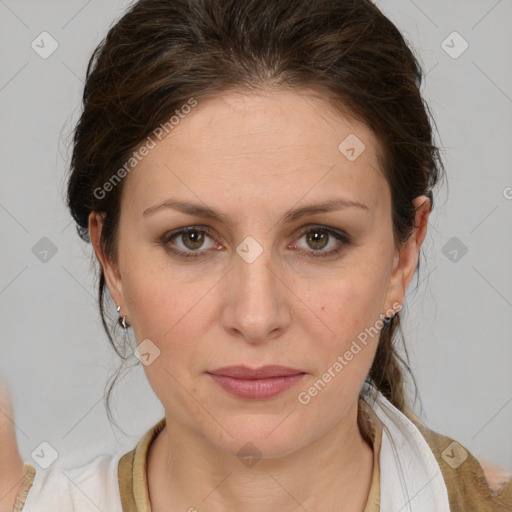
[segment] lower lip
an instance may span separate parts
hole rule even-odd
[[[265,399],[274,397],[289,389],[301,381],[306,374],[302,373],[293,375],[259,379],[244,379],[236,378],[220,375],[208,374],[211,378],[225,390],[230,393],[236,396],[249,399]]]

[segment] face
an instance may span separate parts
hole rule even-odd
[[[374,357],[383,317],[399,309],[415,268],[428,214],[423,207],[419,229],[398,252],[393,241],[390,190],[379,166],[377,139],[367,127],[339,114],[314,94],[280,91],[245,94],[234,91],[200,102],[125,178],[118,239],[118,260],[112,263],[102,254],[98,243],[100,224],[93,213],[90,219],[90,232],[112,296],[132,326],[136,341],[145,343],[147,379],[165,408],[167,418],[224,451],[235,454],[246,442],[252,442],[268,457],[283,456],[312,443],[343,423],[354,408]],[[265,365],[279,365],[294,369],[300,376],[261,381],[259,388],[249,383],[235,394],[225,387],[241,381],[211,377],[211,372],[223,367],[240,365],[256,369]],[[424,195],[417,204],[429,205]],[[331,208],[316,207],[331,202]]]

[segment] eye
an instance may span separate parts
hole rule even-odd
[[[161,238],[161,242],[167,251],[184,258],[194,258],[203,257],[208,255],[208,249],[220,250],[222,246],[213,241],[211,231],[206,228],[200,228],[196,226],[190,226],[167,233]],[[346,233],[324,226],[314,226],[301,233],[299,240],[305,237],[306,242],[309,247],[302,247],[300,252],[307,257],[328,257],[339,253],[347,246],[351,244],[351,238]],[[210,238],[210,244],[204,243]],[[296,247],[298,243],[296,241],[292,248]],[[330,246],[328,250],[323,249]]]
[[[306,257],[326,257],[340,253],[343,248],[351,243],[351,238],[346,234],[340,231],[324,226],[315,226],[303,232],[299,240],[305,237],[306,242],[311,250],[306,247]],[[330,245],[332,247],[328,250],[323,250]]]
[[[205,247],[204,246],[206,238],[211,238],[209,230],[203,228],[199,228],[194,226],[190,226],[165,234],[162,241],[168,251],[184,257],[200,257],[205,255],[206,249],[213,248],[220,248],[215,243],[211,243]],[[179,243],[174,243],[175,239]]]

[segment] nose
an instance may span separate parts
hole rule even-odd
[[[233,256],[233,266],[226,283],[225,299],[222,311],[222,324],[231,336],[236,336],[252,344],[260,344],[268,342],[283,334],[287,329],[291,320],[290,307],[291,293],[286,286],[284,277],[276,264],[272,262],[271,249],[266,248],[254,259],[245,257],[243,250]],[[254,251],[254,246],[249,249]]]

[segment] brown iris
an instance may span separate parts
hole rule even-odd
[[[198,249],[203,245],[204,241],[204,235],[201,231],[197,230],[191,230],[181,235],[184,243],[189,249]],[[186,242],[190,239],[190,245]]]
[[[307,236],[308,244],[314,249],[322,249],[326,246],[328,239],[328,234],[317,229],[308,232]],[[320,243],[320,246],[315,245]]]

